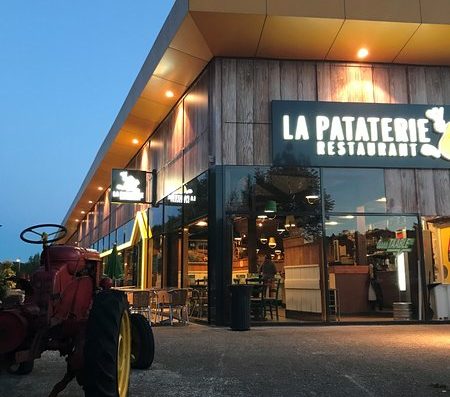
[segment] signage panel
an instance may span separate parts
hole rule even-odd
[[[347,103],[296,101],[272,101],[272,120],[273,164],[280,165],[397,168],[450,168],[450,106]]]
[[[146,199],[145,195],[146,189],[146,172],[138,170],[114,169],[112,171],[111,196],[111,202],[122,203],[146,203]]]

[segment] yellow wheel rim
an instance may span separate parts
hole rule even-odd
[[[119,397],[127,397],[130,373],[131,340],[130,320],[129,316],[128,311],[124,311],[121,319],[118,344],[117,363],[118,385],[118,389]]]

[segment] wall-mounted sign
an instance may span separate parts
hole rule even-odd
[[[125,202],[132,203],[145,203],[146,199],[145,195],[146,189],[146,172],[138,170],[114,169],[112,171],[111,196],[111,202],[116,202],[121,203]]]
[[[384,250],[388,252],[393,252],[397,253],[402,252],[411,252],[414,245],[415,238],[393,238],[391,239],[383,239],[378,241],[376,248],[380,250]]]
[[[379,104],[294,101],[272,101],[273,165],[333,166],[356,167],[409,168],[450,168],[450,106]]]

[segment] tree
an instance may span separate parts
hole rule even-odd
[[[4,299],[8,290],[8,289],[15,288],[15,283],[11,280],[16,274],[13,263],[9,261],[4,261],[6,262],[0,263],[0,300]]]

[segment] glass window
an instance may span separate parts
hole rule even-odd
[[[265,213],[270,213],[270,211],[290,213],[295,212],[303,213],[320,211],[320,178],[319,171],[315,169],[294,167],[293,168],[279,167],[271,167],[270,169],[264,168],[256,169],[254,175],[254,190],[255,208],[258,214]]]
[[[323,182],[326,198],[326,210],[338,212],[382,212],[386,212],[386,201],[384,181],[384,171],[380,169],[323,169]]]
[[[162,233],[163,217],[163,204],[161,203],[156,207],[150,207],[148,210],[148,220],[151,233],[152,236],[156,236]]]
[[[228,211],[233,212],[256,212],[260,214],[279,212],[289,213],[298,212],[315,212],[320,211],[320,177],[318,169],[295,167],[228,167],[225,172],[225,204]]]
[[[322,300],[323,293],[322,272],[322,227],[320,215],[305,215],[299,216],[289,215],[263,219],[245,216],[233,216],[232,221],[232,281],[236,284],[250,284],[254,286],[251,313],[252,320],[288,321],[297,320],[304,321],[313,320],[317,321],[323,319]],[[267,287],[261,290],[261,285]]]
[[[393,216],[363,216],[343,215],[341,216],[330,216],[325,223],[327,243],[326,247],[330,285],[330,289],[336,291],[340,302],[340,311],[344,319],[365,318],[377,318],[381,320],[393,320],[393,308],[395,303],[410,303],[414,318],[417,318],[418,298],[418,268],[417,239],[418,221],[416,217]]]
[[[164,232],[174,231],[181,227],[182,219],[183,197],[183,189],[178,189],[164,199]]]
[[[206,215],[208,211],[208,176],[207,171],[195,179],[187,183],[184,187],[184,222],[188,223]]]
[[[250,207],[251,183],[253,171],[253,167],[241,167],[227,167],[225,170],[225,209],[232,212],[245,212],[249,211]]]

